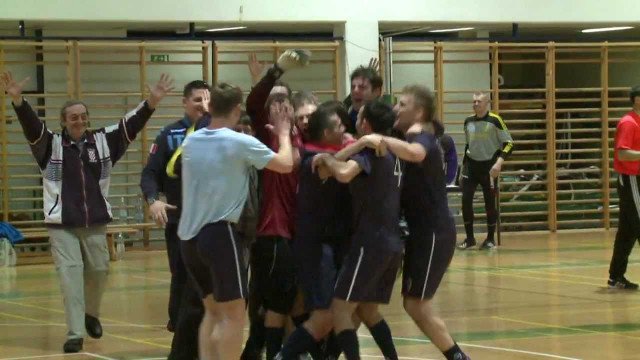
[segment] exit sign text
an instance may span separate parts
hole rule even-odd
[[[151,62],[169,62],[169,55],[167,54],[152,54],[151,57]]]

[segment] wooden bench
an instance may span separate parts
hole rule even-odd
[[[112,225],[107,225],[106,237],[111,262],[118,260],[118,255],[116,249],[116,236],[121,233],[131,235],[137,234],[138,232],[155,224],[137,224],[133,225],[121,224],[116,224]],[[48,243],[49,235],[47,229],[42,227],[40,228],[36,228],[20,229],[26,241],[27,240],[44,240]],[[33,242],[29,241],[26,243],[18,243],[18,246],[32,246],[36,247],[43,244],[40,242]],[[28,254],[18,253],[18,258],[24,257],[38,257],[42,258],[43,254]],[[35,258],[30,261],[19,261],[19,263],[43,263]]]

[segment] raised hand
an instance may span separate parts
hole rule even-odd
[[[153,87],[147,86],[149,94],[148,102],[150,108],[154,109],[159,103],[168,93],[174,89],[173,85],[174,81],[168,74],[162,73],[160,79]]]
[[[257,84],[260,80],[260,76],[263,72],[266,65],[265,64],[265,63],[258,62],[256,53],[250,53],[248,59],[248,65],[253,85]]]
[[[293,112],[292,108],[289,104],[283,103],[279,103],[275,102],[270,106],[272,106],[271,117],[271,124],[266,125],[269,130],[275,135],[279,137],[282,136],[290,136],[291,131]]]
[[[379,72],[379,61],[377,58],[373,57],[372,57],[369,62],[369,63],[368,67],[372,69],[376,72]]]
[[[11,73],[7,71],[0,74],[0,89],[6,92],[12,99],[15,105],[20,105],[22,98],[22,93],[23,89],[26,84],[30,79],[30,77],[28,77],[19,82],[15,81]]]
[[[196,94],[200,95],[201,99],[200,103],[198,104],[201,112],[204,114],[208,114],[210,111],[209,106],[210,108],[210,91],[207,89],[198,89]]]

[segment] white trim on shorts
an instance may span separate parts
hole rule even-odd
[[[230,238],[232,245],[233,248],[236,265],[237,274],[239,286],[240,294],[241,298],[244,298],[241,271],[238,254],[237,252],[235,239],[233,233],[230,223],[227,223],[227,227],[229,232]]]
[[[352,292],[355,282],[363,256],[364,252],[364,247],[360,247],[360,254],[356,266],[352,280],[349,290],[349,291],[346,297],[346,301],[350,301],[350,296]]]
[[[274,268],[275,268],[277,256],[277,242],[278,241],[274,242],[273,253],[273,259],[271,267],[270,266],[269,276],[272,276]]]
[[[434,231],[432,239],[432,245],[431,252],[429,257],[429,261],[427,266],[427,270],[421,296],[421,300],[424,300],[424,296],[425,294],[429,276],[430,270],[431,267],[433,254],[435,250],[435,239],[436,235]]]

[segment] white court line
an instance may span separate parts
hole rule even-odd
[[[88,352],[84,352],[84,354],[89,355],[96,358],[104,360],[118,360],[116,359],[105,356],[100,355]]]
[[[494,350],[532,355],[557,359],[566,360],[584,360],[579,358],[568,357],[557,355],[538,352],[498,347],[480,345],[464,343],[457,343],[467,347],[471,347]],[[392,337],[395,339],[425,343],[431,343],[431,341],[424,339],[419,339],[400,337]],[[369,335],[359,335],[359,337],[364,337],[373,338]]]
[[[63,356],[70,356],[83,355],[83,353],[64,353],[60,354],[54,354],[44,355],[28,356],[20,357],[4,358],[0,358],[0,360],[14,360],[33,359]]]
[[[468,347],[472,347],[486,349],[503,351],[510,352],[541,356],[546,357],[565,360],[582,360],[584,359],[563,356],[551,354],[536,352],[522,350],[512,349],[497,347],[480,345],[463,343],[458,344]]]

